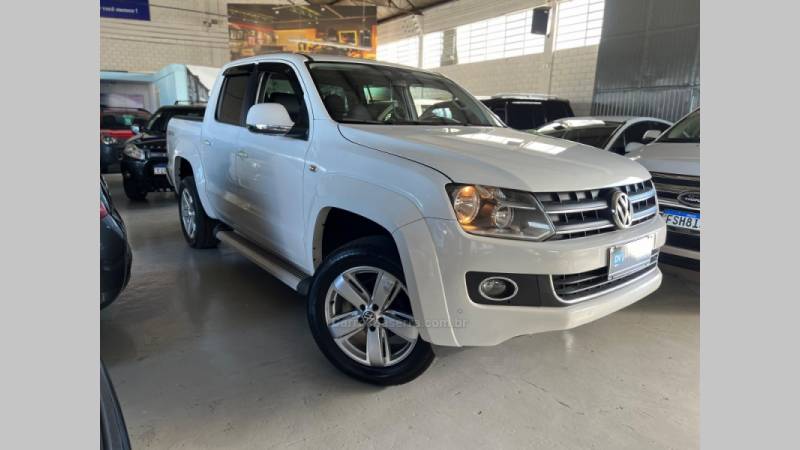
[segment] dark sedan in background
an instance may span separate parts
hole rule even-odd
[[[121,161],[121,170],[123,177],[123,185],[126,195],[133,200],[144,200],[149,192],[166,191],[172,190],[172,186],[168,183],[166,169],[168,160],[166,150],[166,133],[168,121],[174,117],[179,117],[201,119],[205,111],[205,105],[176,105],[160,107],[152,116],[146,125],[133,129],[140,132],[125,143]]]
[[[132,127],[145,125],[150,117],[150,112],[142,109],[101,106],[100,119],[100,173],[106,173],[117,171],[125,141],[134,135]]]
[[[132,253],[127,240],[127,232],[122,218],[113,205],[106,183],[101,176],[100,183],[100,204],[99,208],[100,218],[100,307],[104,308],[111,304],[128,283],[130,276],[132,260]]]

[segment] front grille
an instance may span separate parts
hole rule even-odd
[[[689,211],[699,211],[700,207],[695,207],[681,203],[678,199],[678,196],[687,192],[700,192],[700,178],[695,176],[690,176],[653,172],[652,174],[662,211],[665,207],[670,208],[677,208]]]
[[[683,230],[678,228],[670,228],[669,233],[667,232],[666,245],[697,251],[700,251],[700,235],[687,233]],[[693,230],[685,230],[686,231],[690,231],[697,233]],[[674,232],[674,231],[682,230],[679,232]]]
[[[576,274],[562,275],[551,275],[551,279],[554,292],[557,297],[563,301],[572,302],[602,294],[610,291],[648,272],[656,266],[658,261],[658,250],[653,250],[649,264],[641,269],[626,276],[611,280],[608,279],[608,267],[603,267],[593,270]]]
[[[633,226],[652,218],[657,214],[656,192],[651,181],[647,181],[616,187],[581,191],[561,192],[535,194],[550,218],[555,228],[555,234],[550,240],[556,240],[576,238],[599,234],[617,230],[611,215],[611,197],[615,191],[625,192],[630,198],[633,209]]]

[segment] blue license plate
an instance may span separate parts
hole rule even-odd
[[[668,226],[699,231],[701,228],[701,217],[699,212],[692,212],[669,209],[665,209],[662,213]]]

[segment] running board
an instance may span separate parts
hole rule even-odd
[[[296,291],[300,291],[301,282],[309,277],[308,276],[291,267],[285,262],[278,257],[264,250],[240,235],[232,231],[223,231],[221,230],[216,232],[216,238],[232,247],[244,256],[266,271],[268,272]]]

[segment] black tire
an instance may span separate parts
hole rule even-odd
[[[147,190],[140,188],[137,184],[130,180],[124,179],[123,181],[123,185],[126,196],[131,200],[136,201],[144,201],[148,194]]]
[[[330,286],[339,275],[349,269],[359,266],[369,266],[384,270],[405,284],[404,274],[394,243],[389,237],[377,236],[359,239],[334,251],[321,265],[311,285],[308,296],[308,319],[312,334],[319,348],[332,364],[346,374],[364,382],[379,385],[396,385],[409,382],[421,375],[432,363],[434,355],[431,345],[419,336],[412,350],[406,357],[390,367],[373,367],[353,360],[337,345],[328,329],[325,317],[326,295]]]
[[[188,176],[181,179],[178,193],[179,197],[178,199],[179,219],[183,235],[190,247],[198,249],[215,248],[219,242],[214,235],[214,231],[219,221],[212,219],[207,216],[198,195],[195,183],[192,176]],[[194,218],[195,222],[195,231],[193,236],[187,230],[182,217],[183,202],[182,197],[185,190],[193,201],[195,214]]]

